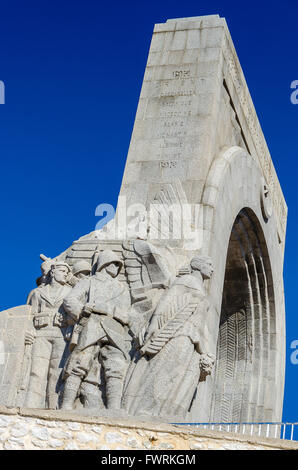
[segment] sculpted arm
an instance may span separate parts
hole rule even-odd
[[[89,288],[89,280],[83,280],[79,281],[76,285],[65,298],[63,302],[63,306],[66,312],[75,322],[78,321],[84,309],[87,299]]]
[[[27,305],[30,305],[32,314],[34,314],[38,313],[39,302],[39,298],[37,294],[36,293],[36,288],[29,293],[27,300]]]
[[[159,330],[168,316],[172,306],[173,302],[173,298],[166,293],[161,299],[153,313],[148,323],[143,330],[140,335],[139,340],[140,344],[149,341],[152,336]]]
[[[119,292],[119,296],[111,300],[111,302],[104,302],[100,299],[96,299],[92,307],[94,313],[98,313],[110,316],[111,317],[123,324],[128,324],[129,320],[129,312],[131,308],[130,295],[128,290],[124,289]]]
[[[142,346],[150,340],[150,339],[154,334],[154,333],[158,331],[160,327],[160,322],[161,314],[159,314],[156,310],[152,315],[150,319],[148,324],[140,331],[138,338],[139,345]]]
[[[151,318],[148,326],[146,332],[146,339],[149,339],[159,328],[159,321],[160,315],[157,313],[159,312],[154,312]]]
[[[129,325],[129,315],[131,308],[131,303],[129,291],[125,289],[119,299],[119,303],[114,307],[113,317],[121,323],[125,325]]]
[[[31,291],[27,299],[27,304],[31,306],[31,316],[29,329],[25,331],[25,337],[24,335],[25,344],[31,345],[34,341],[36,335],[35,328],[33,323],[33,319],[35,314],[38,313],[39,302],[38,301],[38,294],[37,296],[35,290]]]

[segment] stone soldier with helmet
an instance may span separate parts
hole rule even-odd
[[[77,280],[78,281],[85,278],[89,276],[91,272],[91,265],[85,260],[79,260],[73,265],[72,270],[73,276],[75,276]]]
[[[106,408],[119,410],[121,401],[124,380],[129,360],[128,350],[129,336],[127,332],[128,314],[131,308],[130,295],[126,285],[116,279],[122,267],[122,262],[112,250],[104,250],[99,254],[96,266],[96,271],[93,276],[80,280],[64,300],[65,311],[72,317],[75,322],[79,322],[82,327],[77,343],[72,352],[64,371],[65,383],[62,404],[62,409],[72,409],[75,401],[80,392],[80,388],[86,380],[90,385],[89,394],[89,407],[104,407],[101,395],[103,393]],[[100,368],[104,382],[104,390],[100,390]]]

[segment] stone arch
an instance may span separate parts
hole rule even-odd
[[[214,388],[212,404],[212,421],[225,422],[233,422],[262,421],[265,415],[271,420],[272,410],[267,408],[267,400],[272,384],[276,381],[275,370],[271,371],[271,365],[275,363],[275,343],[276,331],[274,294],[270,261],[266,244],[261,227],[255,215],[250,209],[244,208],[237,216],[233,226],[230,238],[227,256],[216,356],[216,364]]]
[[[281,419],[283,398],[285,341],[284,322],[284,305],[282,271],[283,257],[274,214],[267,220],[263,215],[261,201],[263,179],[260,167],[253,157],[240,147],[233,147],[224,151],[214,162],[209,171],[202,197],[204,220],[204,240],[203,251],[210,254],[215,264],[214,275],[208,286],[209,295],[214,309],[208,320],[206,337],[212,338],[208,350],[214,350],[216,357],[215,373],[205,385],[204,399],[209,398],[209,411],[202,418],[215,422],[277,421]]]

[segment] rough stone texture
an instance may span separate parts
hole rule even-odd
[[[256,438],[220,432],[199,430],[191,427],[174,426],[161,424],[155,424],[138,421],[79,417],[68,412],[32,410],[23,409],[11,411],[1,406],[0,411],[0,420],[6,423],[4,431],[0,436],[0,450],[110,450],[122,449],[127,450],[192,450],[281,450],[298,449],[298,443],[276,439]],[[26,432],[20,437],[14,437],[15,428],[21,429]],[[59,426],[59,434],[55,428]]]

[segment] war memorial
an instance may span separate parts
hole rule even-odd
[[[5,428],[0,444],[1,448],[36,449],[48,448],[67,449],[140,449],[279,448],[283,446],[273,432],[252,434],[249,442],[245,433],[231,434],[183,426],[182,423],[236,423],[246,423],[281,422],[285,369],[285,321],[283,266],[287,216],[287,207],[225,19],[213,14],[209,16],[174,19],[155,25],[115,216],[105,227],[83,236],[53,258],[41,254],[41,273],[23,305],[10,308],[0,313],[0,339],[4,345],[5,360],[0,366],[0,425]],[[135,222],[127,225],[123,215],[128,207]]]

